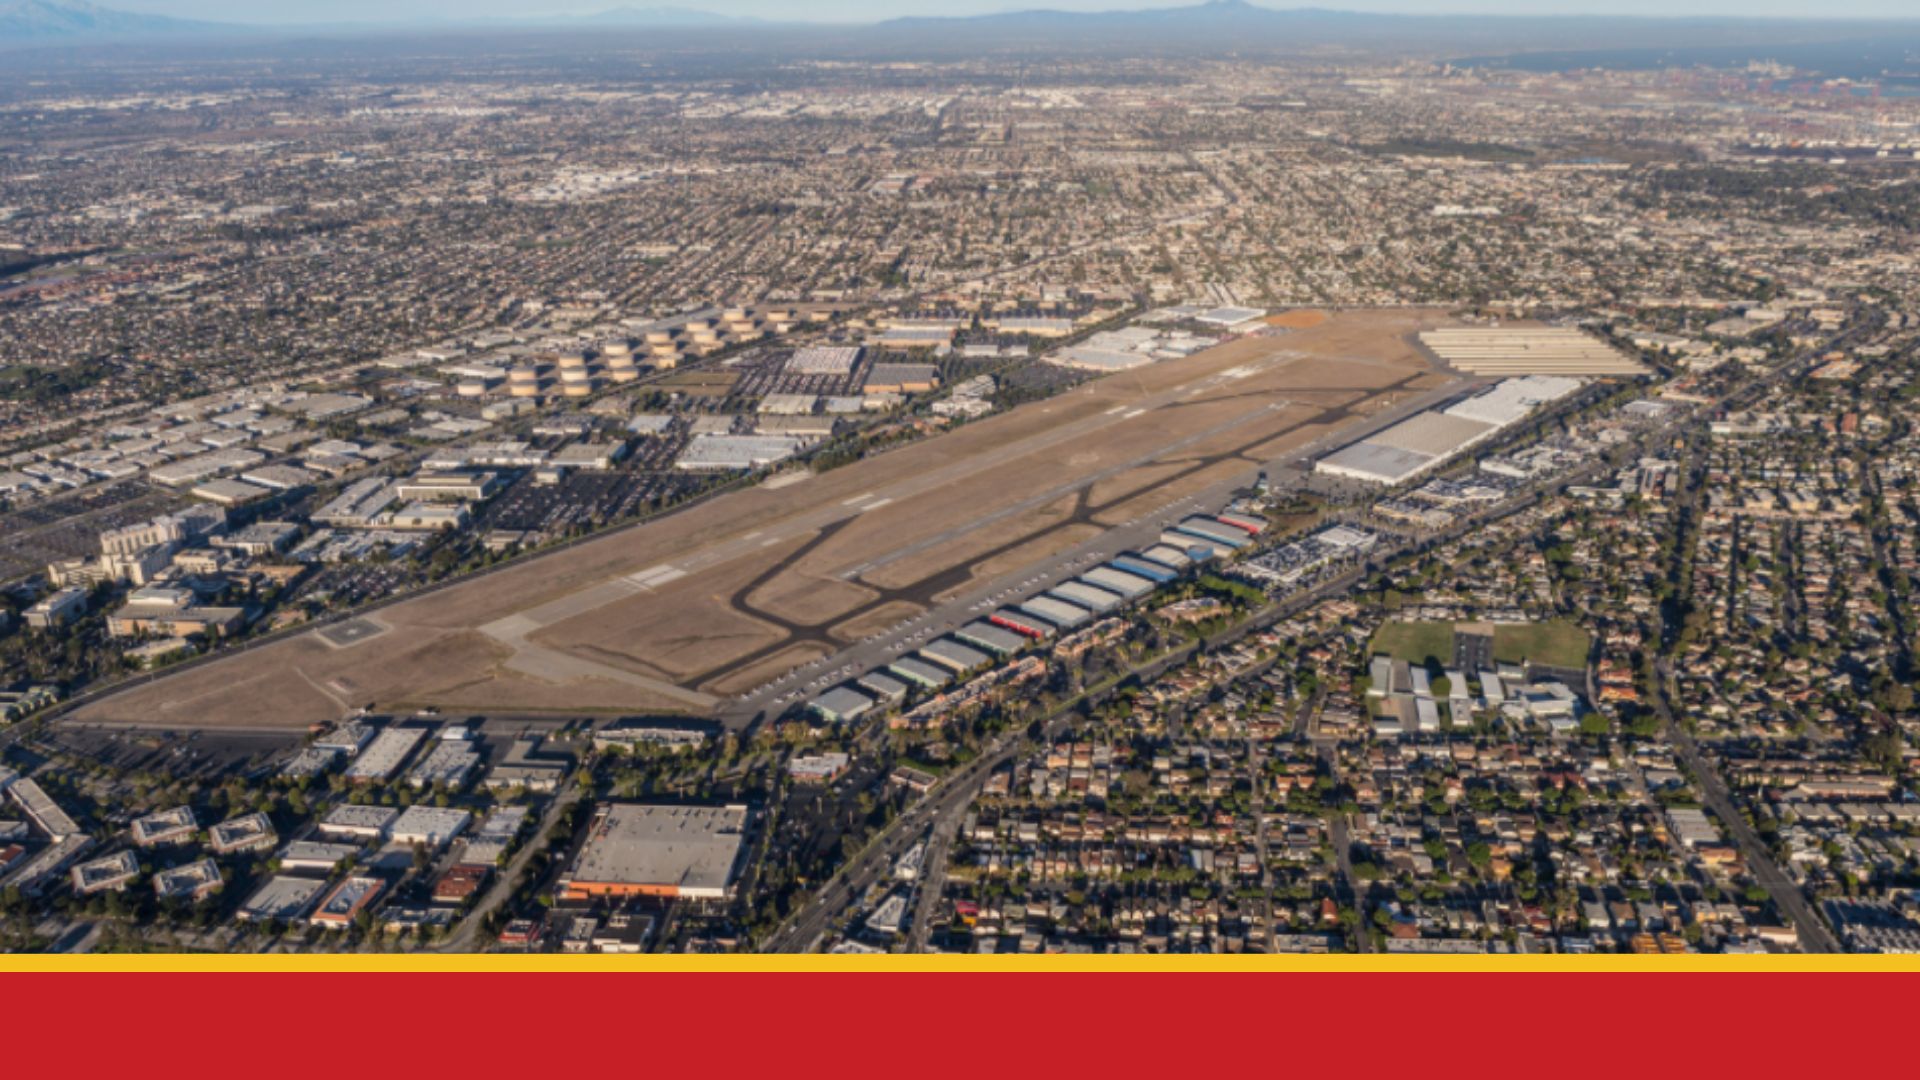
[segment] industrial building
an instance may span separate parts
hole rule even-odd
[[[52,840],[56,842],[67,838],[82,835],[79,826],[33,779],[17,778],[7,785],[6,792],[36,826]]]
[[[845,376],[851,374],[864,350],[860,347],[816,346],[796,349],[785,365],[784,370],[788,374],[807,375]]]
[[[643,896],[692,899],[724,899],[732,894],[749,816],[747,806],[704,807],[604,802],[597,808],[579,852],[558,885],[563,896],[569,900]]]
[[[395,773],[426,735],[422,728],[393,727],[382,731],[355,759],[344,772],[345,778],[351,781],[368,782],[386,780]]]
[[[1426,331],[1419,335],[1420,342],[1444,363],[1459,370],[1480,375],[1529,375],[1642,376],[1647,368],[1600,340],[1573,328],[1533,327],[1461,327]]]
[[[1153,592],[1156,586],[1153,581],[1120,569],[1110,563],[1090,570],[1081,577],[1081,581],[1119,595],[1129,601],[1136,600]]]
[[[1022,635],[983,621],[975,621],[955,631],[954,638],[1003,657],[1018,652],[1027,646],[1028,642]]]
[[[1182,548],[1162,543],[1148,548],[1141,553],[1141,557],[1176,571],[1183,570],[1192,565],[1194,561]]]
[[[1522,420],[1540,406],[1574,393],[1583,384],[1577,379],[1542,375],[1504,380],[1487,391],[1445,409],[1425,411],[1315,461],[1315,472],[1371,483],[1392,485],[1414,478]]]
[[[756,412],[763,415],[784,416],[807,416],[814,412],[818,403],[818,396],[810,393],[771,393],[763,397],[756,408]]]
[[[879,331],[870,338],[875,344],[891,348],[909,350],[925,348],[942,348],[950,346],[956,330],[952,327],[910,326],[894,326]]]
[[[409,845],[421,844],[435,851],[445,846],[464,832],[471,820],[471,812],[462,809],[437,807],[417,804],[407,808],[391,823],[388,834],[393,843]]]
[[[881,672],[870,672],[859,677],[854,683],[860,688],[872,694],[879,703],[886,706],[894,706],[904,701],[907,695],[907,687],[902,683]]]
[[[1182,552],[1191,563],[1200,563],[1212,560],[1220,555],[1226,545],[1205,541],[1199,536],[1176,529],[1165,530],[1160,534],[1159,545],[1163,547],[1171,547]]]
[[[953,674],[944,668],[908,657],[894,661],[889,665],[887,670],[924,689],[935,690],[941,689],[953,681]]]
[[[1266,309],[1229,306],[1221,306],[1194,315],[1194,321],[1210,325],[1226,328],[1236,327],[1250,323],[1266,315]]]
[[[572,761],[567,755],[541,755],[542,736],[535,734],[522,734],[511,743],[505,757],[488,770],[483,782],[489,790],[508,790],[519,788],[535,792],[549,792],[557,789],[571,767]],[[501,811],[496,811],[487,821],[500,816]]]
[[[1113,559],[1108,565],[1120,571],[1144,578],[1158,585],[1163,585],[1176,580],[1178,574],[1167,566],[1145,558],[1123,554]]]
[[[1096,614],[1105,614],[1122,606],[1126,602],[1123,597],[1080,581],[1069,581],[1051,590],[1045,595],[1084,607]]]
[[[810,701],[809,708],[828,722],[841,723],[855,720],[870,711],[874,706],[873,700],[858,692],[846,687],[838,687]]]
[[[329,843],[314,841],[295,841],[290,843],[275,856],[283,871],[310,871],[329,872],[342,863],[358,855],[362,849],[358,844]]]
[[[481,762],[481,756],[471,744],[463,740],[443,739],[409,772],[408,781],[417,788],[430,788],[439,783],[454,792],[464,787]]]
[[[251,894],[236,911],[236,918],[245,921],[263,922],[274,920],[290,922],[303,917],[316,896],[324,887],[324,881],[282,874],[271,877]]]
[[[1327,475],[1371,483],[1394,484],[1409,479],[1439,463],[1437,458],[1390,448],[1363,441],[1346,447],[1315,462],[1314,471]]]
[[[939,380],[936,368],[930,364],[874,364],[862,386],[863,392],[869,395],[879,393],[920,393],[929,392],[939,386]]]
[[[1244,531],[1205,516],[1195,516],[1182,520],[1176,528],[1179,532],[1216,548],[1225,547],[1236,550],[1250,545],[1249,537]]]
[[[675,463],[677,469],[688,471],[746,470],[763,467],[788,459],[806,447],[807,440],[796,436],[778,435],[738,435],[708,433],[695,435]]]
[[[1030,599],[1020,604],[1019,609],[1043,619],[1062,629],[1070,630],[1085,624],[1092,616],[1087,609],[1061,601],[1042,596]]]
[[[989,655],[949,639],[937,639],[918,651],[918,655],[951,669],[956,673],[965,673],[985,666],[992,660]]]
[[[384,840],[392,824],[399,814],[396,808],[369,805],[341,804],[331,809],[319,824],[318,831],[322,836],[337,839]]]
[[[988,619],[992,624],[1031,639],[1042,639],[1052,635],[1056,629],[1054,624],[1045,619],[1017,609],[1001,609],[994,612]]]

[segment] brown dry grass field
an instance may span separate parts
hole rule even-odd
[[[1411,335],[1448,322],[1443,311],[1397,310],[1336,312],[1317,324],[1270,337],[1242,338],[1185,358],[1108,376],[1061,394],[797,483],[743,490],[666,517],[379,610],[390,632],[338,649],[309,632],[178,673],[87,705],[73,714],[81,722],[300,728],[364,704],[486,711],[702,712],[818,654],[818,645],[781,649],[791,625],[871,632],[964,579],[1016,571],[1088,537],[1087,520],[1112,522],[1165,505],[1320,435],[1347,410],[1362,416],[1438,381]]]
[[[1273,326],[1288,329],[1308,329],[1323,324],[1329,317],[1326,312],[1316,309],[1299,309],[1269,316],[1263,321]]]

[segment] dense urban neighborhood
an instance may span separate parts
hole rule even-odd
[[[1759,60],[1716,66],[1530,65],[1362,49],[1264,59],[1224,50],[870,55],[561,42],[467,42],[435,51],[10,54],[32,77],[0,76],[0,951],[994,954],[1735,954],[1920,952],[1920,101],[1907,86]]]

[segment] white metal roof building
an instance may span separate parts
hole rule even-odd
[[[341,863],[358,855],[363,850],[359,844],[328,843],[315,841],[295,841],[288,844],[277,853],[276,858],[283,870],[308,870],[329,871]]]
[[[1097,614],[1103,614],[1122,606],[1125,601],[1123,597],[1080,581],[1069,581],[1051,590],[1046,594],[1085,607]]]
[[[389,835],[393,842],[405,844],[424,844],[431,849],[439,849],[460,835],[470,823],[472,815],[470,811],[417,804],[406,809],[390,826]]]
[[[323,836],[381,839],[387,836],[390,828],[400,812],[395,808],[369,805],[343,804],[332,808],[319,824],[318,830]]]
[[[1574,393],[1583,385],[1582,379],[1547,376],[1527,376],[1502,381],[1486,392],[1463,401],[1447,409],[1446,415],[1473,420],[1503,427],[1520,421],[1536,408]]]
[[[463,741],[441,740],[409,773],[409,783],[418,788],[429,788],[439,782],[455,790],[463,787],[481,761],[480,754],[469,744]]]
[[[423,728],[392,727],[382,731],[359,754],[346,769],[344,774],[347,779],[357,781],[371,781],[384,780],[396,772],[426,734]]]
[[[1010,655],[1026,647],[1028,640],[1015,632],[998,627],[984,621],[975,621],[955,631],[954,636],[963,642],[1000,655]]]
[[[1222,327],[1232,327],[1262,317],[1267,313],[1265,309],[1225,306],[1204,311],[1194,316],[1195,321]]]
[[[986,666],[992,660],[989,655],[950,639],[937,639],[922,648],[918,654],[958,673],[962,673]]]
[[[1439,463],[1440,459],[1433,456],[1382,446],[1368,442],[1357,442],[1315,461],[1315,472],[1372,483],[1394,484],[1411,478]]]
[[[953,681],[953,674],[944,668],[909,657],[904,657],[889,664],[887,670],[914,684],[926,689],[940,689]]]
[[[1165,544],[1158,544],[1144,550],[1141,554],[1146,558],[1175,570],[1180,570],[1192,565],[1192,559],[1180,548]]]
[[[875,696],[879,701],[890,704],[897,704],[906,697],[908,687],[880,671],[865,673],[855,680],[856,685]]]
[[[1227,545],[1214,541],[1208,541],[1198,536],[1175,529],[1167,529],[1160,534],[1159,541],[1161,545],[1173,547],[1184,553],[1191,562],[1203,562],[1217,557],[1227,550]]]
[[[1251,542],[1246,531],[1204,516],[1193,516],[1183,520],[1178,524],[1177,529],[1217,548],[1237,549],[1248,546]]]
[[[861,347],[814,346],[795,350],[783,368],[787,374],[844,376],[851,373],[863,351]]]
[[[1153,592],[1156,586],[1149,580],[1110,566],[1099,566],[1082,575],[1082,580],[1102,589],[1117,593],[1129,600],[1137,599]]]
[[[731,894],[749,815],[746,805],[713,807],[619,803],[605,803],[597,809],[581,849],[560,883],[564,897],[575,900],[595,897],[656,896],[719,900]]]
[[[1365,443],[1419,454],[1429,457],[1441,457],[1458,452],[1492,433],[1496,429],[1494,424],[1427,410],[1366,438]]]
[[[772,393],[764,396],[755,409],[758,413],[771,415],[794,416],[810,415],[815,409],[818,401],[817,395],[802,393]]]
[[[776,435],[701,434],[694,437],[675,463],[675,468],[687,471],[741,470],[762,467],[790,458],[805,447],[807,441],[799,437]]]
[[[81,829],[33,779],[16,778],[6,788],[7,793],[37,827],[56,843],[67,838],[81,835]]]
[[[1645,367],[1605,343],[1577,329],[1546,327],[1457,327],[1421,332],[1419,341],[1450,367],[1476,374],[1491,375],[1553,374],[1562,375],[1634,376],[1647,374]]]
[[[1018,606],[1020,610],[1040,617],[1063,629],[1073,629],[1089,621],[1091,614],[1087,609],[1042,595],[1025,601]]]
[[[829,691],[810,701],[809,708],[824,719],[836,723],[852,721],[869,712],[874,706],[873,700],[855,690],[842,686]]]

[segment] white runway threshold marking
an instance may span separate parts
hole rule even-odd
[[[669,564],[663,564],[627,576],[624,580],[643,588],[653,588],[686,576],[686,571]]]

